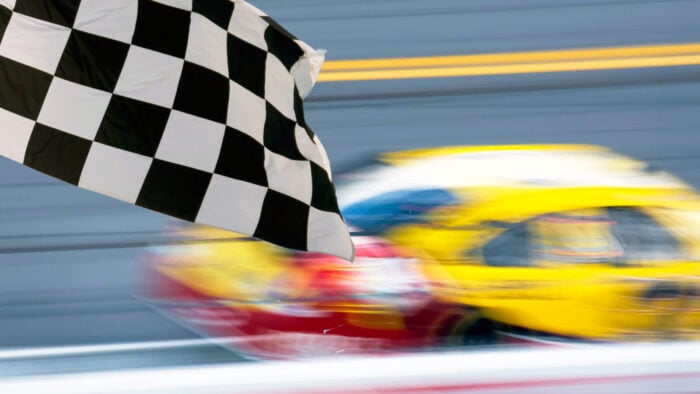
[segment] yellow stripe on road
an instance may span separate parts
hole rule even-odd
[[[317,80],[322,82],[449,77],[514,74],[564,72],[598,70],[700,65],[700,43],[610,48],[577,49],[550,51],[426,57],[328,61],[324,65]]]

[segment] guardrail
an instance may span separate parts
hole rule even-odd
[[[671,343],[673,344],[597,345],[566,348],[511,349],[413,354],[369,357],[339,357],[286,362],[247,363],[210,366],[184,367],[8,378],[0,381],[0,392],[7,393],[279,393],[463,393],[679,393],[700,392],[700,343]]]

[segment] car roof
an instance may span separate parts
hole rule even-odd
[[[604,147],[592,145],[550,145],[459,146],[453,146],[387,153],[378,158],[382,164],[357,176],[354,181],[339,187],[338,194],[341,206],[350,204],[397,190],[441,189],[453,191],[467,199],[470,193],[479,189],[488,189],[503,194],[525,188],[558,188],[605,187],[655,189],[691,189],[688,185],[677,178],[663,171],[651,171],[646,163],[616,153]]]

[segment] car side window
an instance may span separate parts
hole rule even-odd
[[[518,266],[527,266],[531,265],[529,254],[529,246],[527,230],[525,223],[519,223],[501,233],[486,244],[482,249],[482,255],[487,265],[499,267]]]
[[[636,208],[624,207],[611,207],[546,214],[512,226],[484,245],[481,250],[484,261],[487,265],[499,267],[516,266],[539,266],[545,264],[580,264],[591,263],[630,264],[653,261],[674,261],[682,258],[682,249],[678,241],[665,228],[644,212]]]
[[[682,249],[677,239],[651,217],[638,209],[628,208],[608,208],[608,215],[615,224],[612,229],[615,236],[621,244],[624,251],[624,257],[626,261],[640,261],[673,260],[682,259]]]

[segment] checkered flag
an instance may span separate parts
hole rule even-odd
[[[322,145],[305,122],[302,101],[313,85],[324,56],[291,35],[261,11],[242,0],[0,0],[0,154],[74,185],[179,218],[244,233],[289,248],[321,252],[352,259],[355,251],[337,205],[328,160]]]

